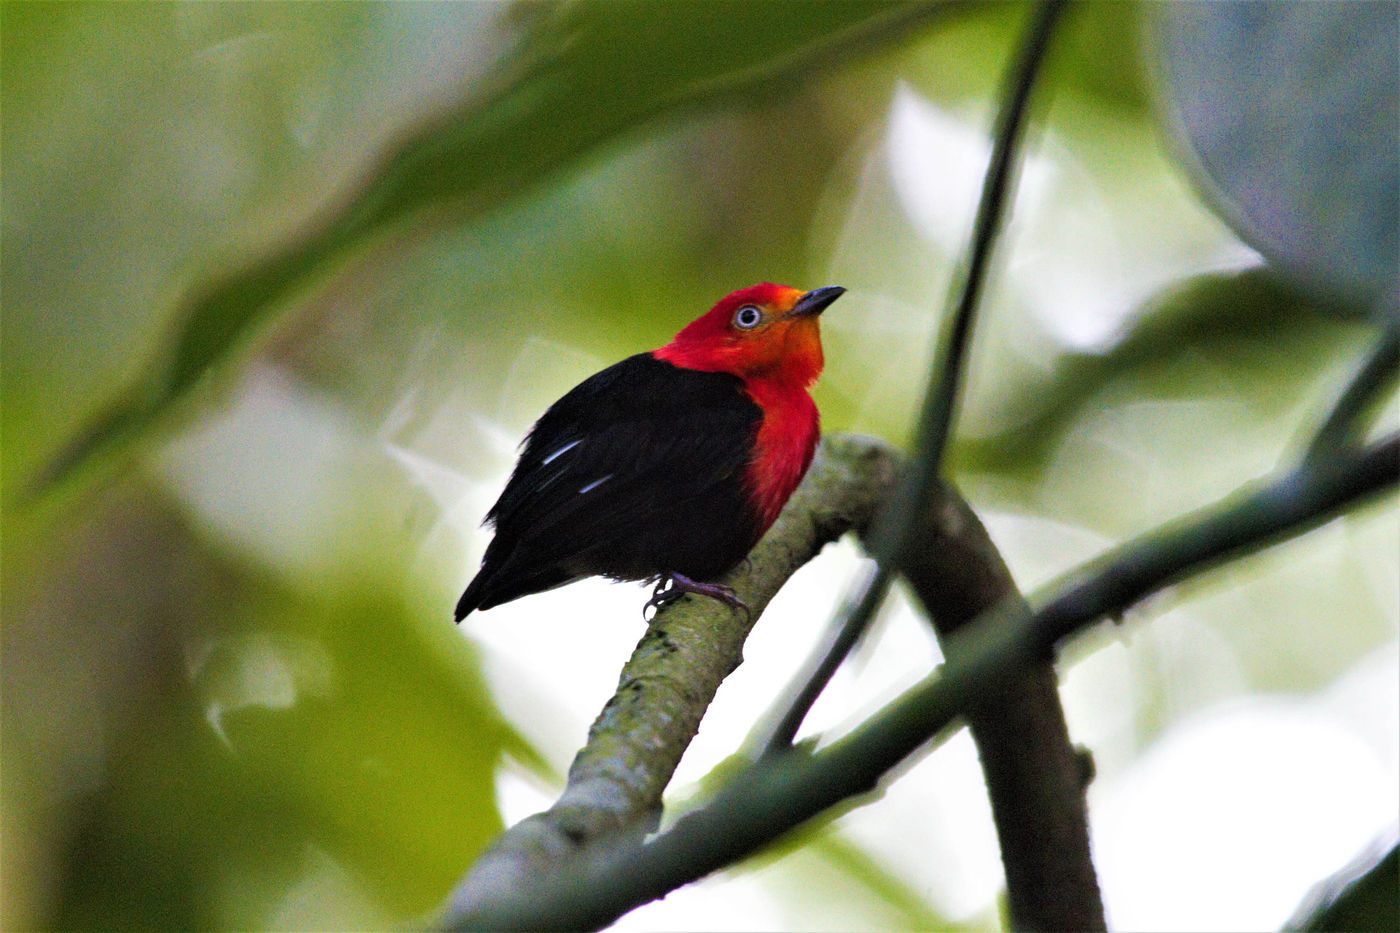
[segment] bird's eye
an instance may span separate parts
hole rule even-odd
[[[737,310],[733,318],[734,326],[746,330],[751,329],[759,325],[763,319],[763,312],[756,305],[744,305]]]

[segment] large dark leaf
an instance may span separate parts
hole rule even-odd
[[[1170,3],[1154,9],[1164,104],[1211,202],[1237,233],[1293,278],[1319,294],[1393,318],[1400,306],[1400,69],[1400,17],[1393,2],[1288,2],[1253,0],[1229,3]]]

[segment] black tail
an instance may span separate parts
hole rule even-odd
[[[510,562],[502,557],[512,549],[504,546],[498,535],[489,543],[478,570],[457,603],[454,614],[455,621],[459,623],[470,613],[479,609],[488,609],[505,600],[497,598],[502,580],[502,568]]]
[[[454,614],[455,622],[460,623],[470,613],[480,607],[483,598],[484,580],[487,574],[484,567],[469,584],[457,603]]]
[[[454,615],[458,624],[470,613],[479,609],[485,610],[520,597],[548,590],[575,580],[579,577],[564,571],[557,567],[536,568],[523,572],[512,562],[508,561],[503,565],[492,561],[488,550],[487,558],[458,601]]]

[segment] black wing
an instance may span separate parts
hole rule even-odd
[[[716,576],[743,557],[757,536],[758,523],[746,500],[743,481],[762,413],[736,376],[678,368],[647,353],[631,357],[587,379],[549,408],[533,427],[509,483],[486,517],[497,529],[480,571],[459,602],[458,616],[596,573],[622,579],[640,579],[675,571],[700,580]]]

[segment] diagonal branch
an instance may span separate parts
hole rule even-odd
[[[803,746],[759,760],[730,782],[707,803],[646,844],[597,845],[573,851],[525,886],[518,875],[494,886],[492,899],[469,897],[460,888],[443,923],[450,929],[522,929],[600,927],[631,909],[752,854],[808,820],[874,791],[893,768],[943,734],[961,713],[1012,685],[1061,641],[1165,587],[1250,552],[1303,533],[1400,485],[1400,432],[1364,448],[1345,452],[1316,467],[1307,464],[1266,484],[1247,489],[1173,526],[1120,546],[1075,577],[1032,613],[1019,599],[1005,602],[947,640],[945,667],[898,698],[851,733],[815,754]]]
[[[725,580],[754,611],[749,619],[708,599],[688,597],[658,612],[621,674],[618,689],[591,728],[587,743],[572,763],[563,795],[547,812],[534,815],[506,832],[479,861],[454,894],[453,902],[460,907],[494,903],[522,886],[539,882],[552,863],[607,832],[634,834],[653,830],[664,790],[721,682],[742,661],[742,647],[754,621],[787,578],[827,544],[853,528],[864,528],[894,482],[897,455],[879,441],[849,437],[826,437],[808,475],[775,524],[745,563]]]
[[[1305,454],[1307,460],[1316,462],[1335,454],[1337,450],[1355,442],[1364,429],[1364,420],[1369,411],[1377,405],[1400,375],[1400,320],[1390,324],[1370,351],[1366,360],[1355,374],[1314,436]]]
[[[615,844],[630,844],[655,827],[662,792],[723,677],[737,666],[750,623],[704,599],[666,611],[655,620],[622,673],[616,695],[608,703],[570,769],[566,790],[553,807],[514,826],[478,863],[454,897],[457,904],[487,905],[549,870],[552,862],[612,831]],[[969,717],[988,775],[1007,874],[1011,914],[1017,925],[1041,929],[1102,928],[1102,908],[1089,851],[1080,768],[1067,734],[1052,667],[1047,660],[1027,674],[1019,688],[981,704]],[[894,486],[898,455],[876,441],[827,437],[809,481],[733,583],[759,610],[789,573],[847,527],[863,531],[872,515]],[[1017,591],[1003,562],[972,509],[949,486],[937,484],[929,508],[917,523],[919,546],[901,568],[946,634]]]

